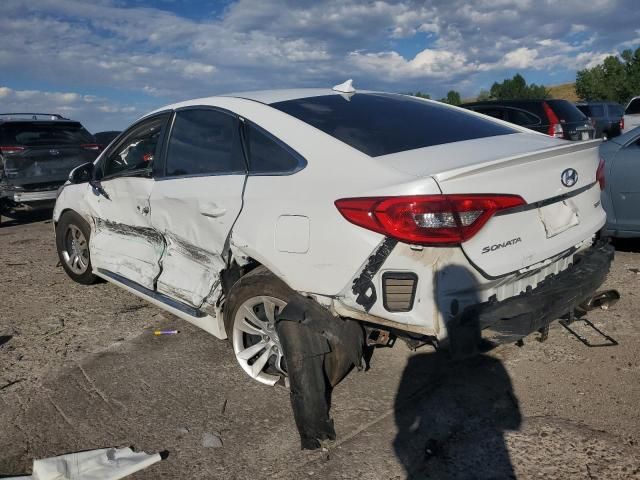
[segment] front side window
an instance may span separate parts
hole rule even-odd
[[[230,114],[212,109],[190,109],[177,112],[168,146],[166,165],[166,176],[208,175],[246,172],[240,141],[238,119]]]
[[[109,156],[106,162],[104,172],[104,176],[110,176],[132,172],[151,171],[154,159],[159,154],[160,144],[160,140],[164,126],[168,118],[169,114],[164,114],[144,122],[133,128],[131,132],[116,146],[114,151]]]
[[[302,166],[300,157],[292,150],[261,129],[253,125],[249,125],[247,129],[250,174],[274,174],[291,173]]]

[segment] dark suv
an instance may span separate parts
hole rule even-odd
[[[582,102],[576,104],[578,109],[590,118],[595,129],[595,135],[599,138],[611,138],[620,135],[623,125],[624,107],[614,102]]]
[[[65,183],[71,170],[79,165],[95,160],[101,149],[92,135],[78,122],[67,119],[57,114],[13,113],[0,115],[0,215],[14,217],[22,211],[53,205],[58,188]]]
[[[545,100],[501,100],[467,103],[460,106],[468,109],[512,123],[558,138],[569,140],[584,140],[593,139],[595,135],[595,130],[586,116],[574,105],[566,100],[553,99]]]

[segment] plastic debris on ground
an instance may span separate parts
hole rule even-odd
[[[146,468],[155,463],[159,462],[163,457],[160,453],[150,454],[143,452],[135,452],[130,448],[107,448],[67,454],[44,459],[34,460],[33,464],[32,475],[11,477],[5,480],[86,480],[118,480]]]

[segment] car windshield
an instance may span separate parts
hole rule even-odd
[[[67,122],[63,123],[55,122],[17,122],[4,124],[0,129],[0,139],[3,145],[39,146],[60,145],[74,145],[94,143],[96,141],[89,132],[84,129],[80,123],[74,122]]]
[[[634,114],[640,114],[640,97],[637,97],[632,100],[627,107],[625,111],[625,114],[629,115]]]
[[[563,100],[547,100],[547,102],[551,107],[556,115],[560,120],[562,122],[582,122],[586,120],[585,115],[574,105],[567,101]]]
[[[479,138],[518,133],[519,131],[467,112],[434,102],[429,102],[405,95],[358,93],[349,97],[341,95],[330,95],[297,99],[274,103],[271,106],[303,121],[370,156],[375,157],[425,147]]]

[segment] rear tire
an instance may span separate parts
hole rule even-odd
[[[254,380],[269,385],[283,382],[288,377],[281,344],[275,326],[275,318],[296,294],[288,286],[265,268],[260,266],[237,281],[231,289],[225,305],[224,317],[225,329],[237,360],[242,369]]]
[[[93,272],[90,258],[89,243],[91,230],[86,221],[78,214],[72,211],[68,211],[62,215],[56,227],[56,245],[59,258],[62,265],[65,271],[70,278],[76,282],[85,285],[90,285],[95,283],[100,279],[91,272]]]

